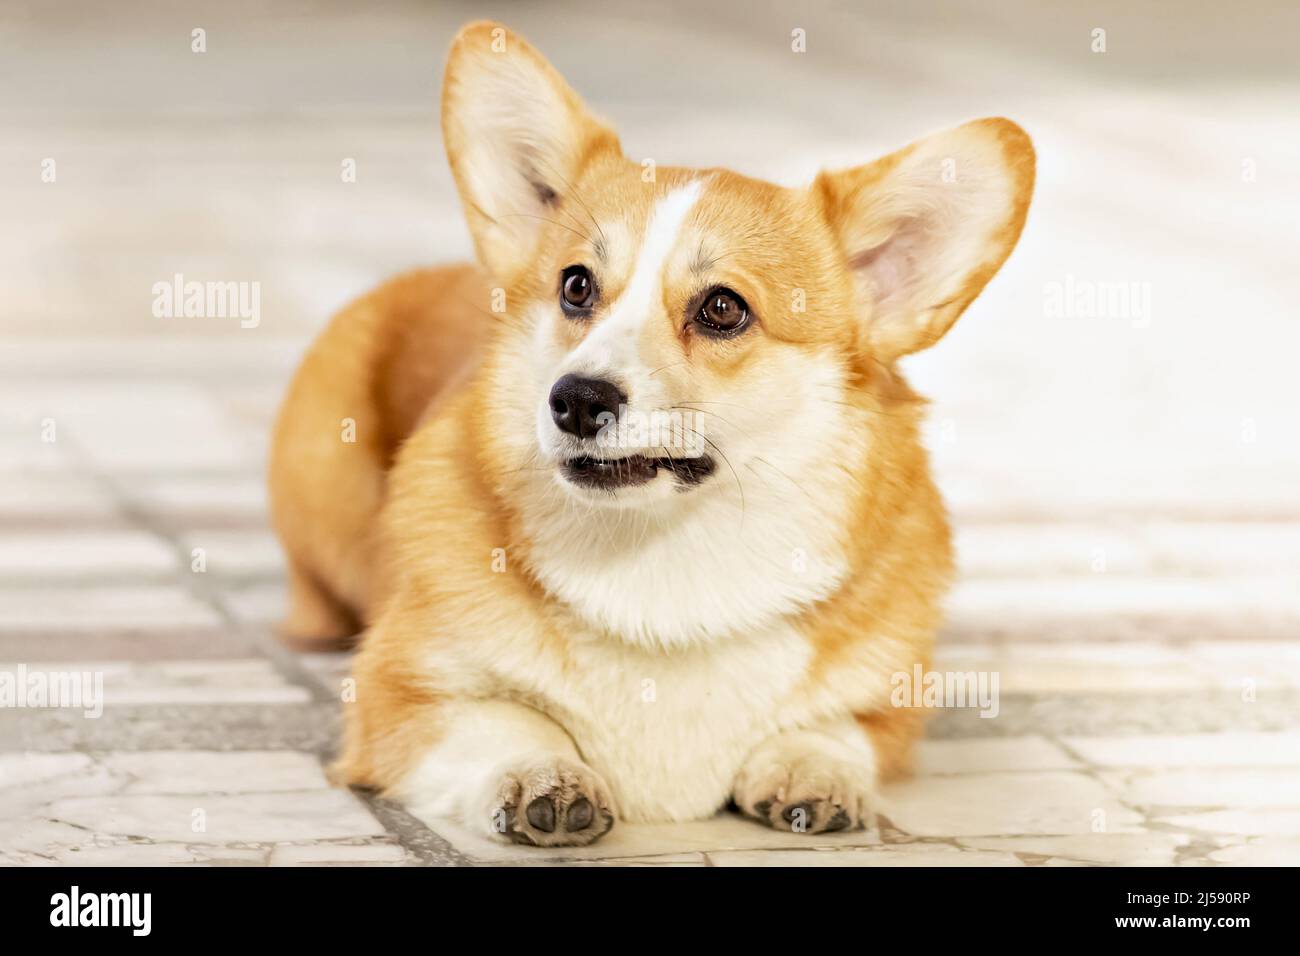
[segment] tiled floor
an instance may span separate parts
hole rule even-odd
[[[234,434],[243,448],[264,435],[272,408],[251,424],[215,382],[65,382],[18,376],[4,386],[13,394],[47,396],[58,423],[56,442],[42,448],[38,429],[4,436],[11,467],[0,511],[13,522],[0,537],[0,671],[96,673],[104,681],[101,716],[74,709],[0,709],[0,860],[11,863],[348,864],[598,861],[674,865],[999,865],[1300,863],[1300,640],[1261,640],[1245,622],[1253,609],[1294,634],[1300,612],[1293,598],[1256,607],[1251,596],[1295,555],[1286,525],[1148,518],[1106,532],[1114,565],[1101,575],[1089,569],[1078,528],[1068,523],[959,521],[964,570],[936,662],[937,670],[997,672],[1000,712],[987,720],[970,711],[946,711],[933,721],[913,780],[886,789],[877,830],[817,837],[772,832],[730,815],[683,826],[620,826],[592,849],[545,851],[498,845],[446,822],[428,826],[386,802],[328,787],[321,766],[335,744],[345,656],[287,654],[269,635],[283,600],[281,559],[265,524],[256,457],[211,456],[209,437]],[[186,440],[159,450],[147,441],[159,392],[170,405],[164,421]],[[1198,607],[1222,619],[1204,632],[1160,626],[1181,612],[1192,621]],[[106,407],[124,417],[115,427],[139,441],[109,442]],[[195,376],[213,373],[201,347],[190,356]],[[90,452],[89,429],[108,456]],[[1186,547],[1210,539],[1213,550]]]
[[[471,5],[401,5],[359,22],[330,2],[268,22],[195,3],[196,14],[47,13],[6,24],[6,68],[24,82],[0,84],[6,219],[0,250],[0,671],[86,672],[103,677],[104,710],[0,708],[0,863],[262,865],[631,862],[653,865],[861,865],[1300,864],[1300,386],[1295,376],[1294,271],[1277,250],[1294,247],[1296,140],[1278,122],[1298,95],[1289,49],[1246,49],[1254,6],[1219,22],[1208,3],[1183,12],[1173,34],[1116,2],[1083,19],[1026,8],[1015,29],[966,3],[919,24],[901,4],[789,17],[765,4],[737,19],[676,4],[600,4],[605,44],[579,50],[564,18],[531,5],[520,24],[623,130],[632,154],[717,163],[790,180],[823,163],[857,162],[926,129],[987,112],[1020,118],[1040,143],[1039,196],[1020,250],[947,342],[910,369],[933,403],[931,447],[955,517],[962,567],[935,663],[940,670],[997,672],[1001,694],[996,718],[948,710],[931,721],[915,778],[885,791],[877,830],[820,837],[775,833],[729,815],[680,827],[620,826],[594,848],[548,852],[494,844],[446,823],[425,824],[384,801],[328,787],[321,769],[336,743],[345,658],[289,654],[269,634],[283,603],[282,561],[267,529],[262,475],[268,426],[293,361],[330,310],[380,277],[410,264],[464,255],[467,245],[434,130],[434,78],[442,48]],[[151,317],[150,287],[175,273],[263,283],[263,320],[257,330]],[[1144,281],[1153,288],[1154,322],[1046,317],[1043,291],[1066,277]],[[1093,15],[1111,28],[1113,56],[1086,53]],[[201,20],[210,32],[206,60],[188,53],[189,30]],[[791,62],[790,26],[808,28],[809,53]],[[359,182],[338,184],[339,157],[359,156]],[[59,182],[44,185],[35,172],[46,155],[59,159]],[[1216,35],[1213,62],[1183,38]],[[144,65],[135,73],[101,61],[110,36],[116,60]],[[722,34],[704,57],[691,45]],[[1243,156],[1260,174],[1243,183]]]

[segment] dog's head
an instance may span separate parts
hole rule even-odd
[[[554,68],[520,37],[493,23],[468,25],[454,41],[447,69],[442,115],[445,144],[480,259],[497,284],[495,308],[506,327],[493,367],[494,383],[485,413],[501,450],[501,467],[525,475],[539,508],[587,503],[572,520],[603,510],[649,512],[648,525],[709,499],[753,512],[759,483],[775,486],[772,505],[852,482],[872,443],[874,390],[888,388],[894,361],[941,338],[1007,258],[1021,231],[1031,194],[1034,164],[1031,143],[1020,127],[1004,119],[983,119],[928,138],[862,167],[821,174],[808,188],[783,188],[722,170],[671,168],[625,158],[615,135],[592,116]]]

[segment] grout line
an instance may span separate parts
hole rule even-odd
[[[364,804],[390,835],[394,837],[402,847],[416,856],[422,866],[476,866],[476,861],[455,848],[451,843],[398,803],[373,793],[353,788],[350,792]]]
[[[214,611],[225,627],[249,639],[254,649],[266,655],[287,682],[307,689],[314,701],[323,702],[333,700],[333,695],[319,679],[300,663],[294,654],[269,635],[264,627],[246,626],[227,606],[222,596],[219,582],[207,583],[207,574],[185,573],[190,566],[190,556],[175,530],[165,527],[136,505],[120,486],[120,479],[105,471],[98,469],[85,451],[65,430],[62,440],[69,443],[72,459],[81,465],[83,473],[103,489],[122,516],[135,528],[153,535],[169,547],[178,563],[172,579],[188,594]]]
[[[335,698],[323,679],[304,666],[296,654],[281,645],[262,628],[245,626],[227,607],[221,595],[221,585],[230,583],[219,578],[198,580],[198,574],[186,575],[185,568],[189,567],[189,557],[177,531],[163,526],[134,504],[121,488],[120,480],[95,468],[84,449],[71,440],[71,457],[82,466],[84,474],[106,491],[113,505],[132,528],[152,534],[167,545],[177,559],[176,569],[169,577],[186,592],[213,610],[226,627],[251,640],[253,650],[260,651],[289,683],[306,689],[315,702],[334,702]],[[469,866],[475,862],[457,850],[447,841],[397,804],[371,794],[351,791],[407,853],[413,854],[424,866]]]

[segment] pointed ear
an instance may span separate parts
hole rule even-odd
[[[1014,248],[1025,220],[1036,176],[1033,143],[1019,126],[1003,118],[978,120],[926,138],[864,167],[819,175],[813,187],[852,272],[866,319],[864,343],[870,353],[887,362],[937,342],[990,280]]]
[[[464,27],[453,41],[445,73],[442,103],[442,129],[449,161],[465,210],[480,261],[493,273],[504,277],[528,259],[545,219],[557,218],[555,208],[567,200],[582,165],[600,149],[620,150],[616,137],[591,117],[582,102],[553,67],[522,38],[495,23],[477,22]]]

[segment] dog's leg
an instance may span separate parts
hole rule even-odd
[[[915,742],[923,736],[924,722],[932,712],[924,707],[893,707],[882,710],[855,715],[855,720],[873,745],[877,761],[877,774],[880,781],[885,782],[910,775],[912,767],[912,758]]]
[[[345,649],[353,644],[360,629],[356,618],[291,559],[287,569],[289,592],[289,611],[279,629],[280,638],[296,649],[310,651]]]
[[[876,749],[867,732],[852,717],[813,728],[778,733],[757,746],[743,764],[733,787],[734,801],[743,812],[775,828],[808,833],[816,833],[857,828],[872,823],[878,760]]]
[[[613,825],[615,813],[610,791],[600,776],[583,762],[571,738],[557,723],[534,709],[507,701],[453,701],[440,705],[438,719],[446,729],[393,790],[417,815],[456,816],[473,829],[513,842],[541,846],[572,846],[589,844],[604,835]]]

